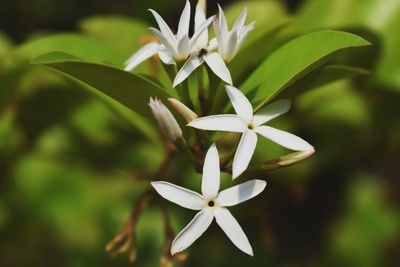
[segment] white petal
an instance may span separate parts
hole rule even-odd
[[[254,28],[255,22],[253,22],[248,25],[244,27],[239,37],[238,43],[237,45],[237,49],[240,49],[242,46],[248,35]]]
[[[214,18],[215,17],[211,17],[208,19],[196,29],[194,34],[191,39],[190,43],[190,47],[192,48],[195,47],[198,42],[200,37],[205,37],[205,33],[207,36],[207,42],[208,40],[208,30],[207,30],[209,26],[212,22]],[[200,48],[206,48],[206,43],[205,46],[199,47]]]
[[[190,40],[188,36],[184,36],[178,43],[177,55],[181,60],[185,60],[188,58],[190,50],[190,43],[189,45]]]
[[[196,214],[196,215],[193,219],[176,237],[172,243],[171,252],[172,255],[176,254],[184,250],[188,247],[202,235],[208,228],[212,222],[214,217],[211,209],[205,209]]]
[[[221,38],[222,44],[225,48],[226,44],[226,43],[228,36],[229,31],[228,28],[227,21],[224,13],[223,10],[219,4],[218,3],[219,15],[219,25],[221,33]]]
[[[242,119],[236,115],[230,114],[224,115],[216,115],[204,117],[191,121],[188,126],[199,129],[217,131],[222,131],[242,133],[242,132],[246,131],[247,127],[246,123]]]
[[[203,56],[204,59],[207,64],[214,73],[226,83],[230,85],[232,85],[232,80],[230,72],[220,54],[216,52],[211,52]]]
[[[232,86],[226,86],[226,91],[231,102],[236,112],[241,118],[247,122],[251,122],[253,115],[253,109],[251,104],[244,94],[239,90],[236,88]]]
[[[216,35],[215,40],[217,41],[213,42],[213,46],[217,45],[218,51],[221,55],[224,55],[224,43],[221,29],[219,21],[217,18],[214,18],[213,23],[215,34]],[[212,41],[214,41],[213,39]]]
[[[138,65],[149,58],[156,54],[157,54],[158,50],[160,46],[158,43],[154,42],[150,43],[149,43],[144,46],[132,56],[127,60],[125,70],[129,71],[133,69]]]
[[[213,198],[217,197],[219,191],[220,183],[220,164],[219,155],[215,143],[209,148],[209,149],[206,155],[204,164],[203,168],[202,181],[202,193],[204,198]]]
[[[204,62],[202,59],[197,57],[197,55],[194,55],[190,57],[179,71],[174,80],[173,86],[175,87],[189,77],[190,74]]]
[[[218,43],[217,38],[213,38],[212,41],[211,39],[208,45],[208,51],[212,51],[218,48]]]
[[[231,62],[236,55],[237,49],[238,36],[237,32],[233,32],[229,34],[228,33],[228,37],[226,47],[224,53],[224,58],[225,62]]]
[[[268,105],[260,110],[255,114],[253,118],[253,122],[258,126],[259,126],[289,111],[291,106],[291,101],[289,100],[279,100]]]
[[[174,45],[166,38],[165,37],[160,31],[154,28],[149,28],[149,29],[159,40],[166,48],[167,49],[169,50],[171,54],[176,55],[177,53],[176,49],[176,45]]]
[[[180,40],[186,36],[187,38],[189,34],[190,18],[191,9],[190,2],[188,1],[186,1],[186,3],[181,15],[178,27],[178,31],[177,34],[178,40]]]
[[[205,16],[201,2],[199,1],[196,7],[195,16],[195,31],[200,28],[200,27],[206,20],[206,16]],[[200,35],[197,41],[196,42],[196,48],[199,49],[207,47],[208,39],[208,29],[206,28]]]
[[[225,190],[219,193],[217,200],[220,206],[233,206],[253,198],[262,192],[265,188],[267,184],[265,181],[259,180],[252,180],[235,186]]]
[[[164,45],[160,45],[158,54],[160,58],[161,61],[165,64],[170,65],[174,65],[175,63],[175,61],[172,54],[170,52]]]
[[[158,193],[164,198],[176,204],[189,209],[194,210],[200,210],[204,208],[205,204],[205,200],[201,195],[197,193],[182,187],[180,187],[170,183],[162,181],[152,182],[151,184]]]
[[[234,157],[232,169],[232,178],[235,179],[243,173],[247,168],[251,160],[255,150],[257,142],[257,135],[254,131],[250,130],[246,130],[248,131],[244,132],[239,143],[237,150]]]
[[[235,23],[232,29],[232,32],[236,31],[239,34],[242,30],[244,26],[246,20],[247,14],[247,8],[244,8],[241,14]]]
[[[228,209],[224,208],[217,208],[214,213],[216,221],[221,228],[232,242],[235,246],[248,255],[253,256],[253,251],[248,239],[246,235],[241,227],[237,221],[229,211]]]
[[[155,11],[151,9],[148,10],[153,14],[153,15],[157,23],[162,34],[174,48],[175,47],[177,46],[176,41],[176,39],[173,33],[167,24],[159,14]]]
[[[267,126],[261,126],[257,128],[256,127],[255,131],[263,136],[280,145],[286,148],[297,151],[302,151],[313,150],[314,148],[307,142],[299,137],[296,136],[290,133],[283,131]]]

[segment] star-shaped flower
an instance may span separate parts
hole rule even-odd
[[[158,54],[162,62],[169,65],[175,64],[175,61],[185,61],[198,46],[204,38],[203,32],[206,31],[209,26],[213,21],[213,17],[202,20],[202,24],[196,23],[195,30],[193,37],[189,39],[189,31],[191,7],[189,1],[187,1],[180,18],[177,34],[175,35],[160,15],[155,11],[150,9],[150,11],[153,15],[160,29],[152,28],[148,28],[159,40],[161,44],[154,42],[149,43],[143,47],[129,59],[128,59],[125,70],[131,70],[141,63],[154,55]],[[202,8],[198,5],[197,10]],[[199,11],[195,10],[197,14]]]
[[[215,74],[227,84],[232,84],[232,78],[230,72],[225,63],[222,57],[219,53],[215,51],[218,46],[216,37],[209,42],[208,29],[207,29],[202,32],[200,37],[197,42],[193,48],[191,55],[187,61],[180,70],[175,78],[174,83],[174,87],[182,82],[189,77],[190,74],[204,63],[206,63]],[[204,12],[199,1],[196,9],[195,20],[195,28],[197,29],[199,25],[203,25],[206,21],[206,17]]]
[[[170,183],[161,181],[153,182],[152,185],[159,194],[166,199],[188,209],[199,211],[194,218],[177,236],[172,243],[171,254],[173,255],[186,249],[206,231],[211,224],[215,217],[217,223],[222,229],[231,241],[241,250],[249,255],[253,255],[253,250],[247,238],[240,225],[226,207],[233,206],[248,200],[260,194],[266,188],[266,182],[259,180],[252,180],[219,192],[220,186],[220,174],[219,155],[214,143],[208,151],[204,162],[201,188],[202,194],[197,193]]]
[[[258,134],[286,148],[297,151],[312,151],[315,149],[310,144],[301,138],[287,132],[263,125],[271,120],[289,111],[290,107],[290,100],[283,100],[277,101],[263,108],[253,115],[253,108],[250,102],[241,91],[231,86],[227,86],[226,89],[228,95],[237,114],[216,115],[199,118],[191,122],[187,125],[198,129],[243,133],[236,152],[233,162],[232,171],[234,179],[241,175],[247,168],[254,153],[256,147]]]
[[[222,9],[218,4],[219,9],[219,13],[218,20],[216,17],[214,20],[214,26],[216,34],[217,41],[218,47],[218,51],[226,63],[231,62],[236,55],[246,39],[248,35],[254,28],[255,22],[245,25],[245,23],[247,16],[247,9],[245,8],[233,26],[231,31],[229,31],[227,24],[226,18]]]

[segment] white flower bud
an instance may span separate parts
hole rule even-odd
[[[173,98],[169,98],[168,100],[170,103],[176,110],[178,112],[183,116],[188,123],[198,118],[197,114],[190,109],[188,107],[178,100]]]
[[[174,142],[178,139],[182,138],[182,131],[179,125],[176,120],[172,114],[168,109],[160,100],[151,98],[150,99],[149,105],[161,129],[161,130],[165,137]]]

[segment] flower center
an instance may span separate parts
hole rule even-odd
[[[250,130],[254,130],[256,127],[256,125],[252,122],[250,122],[247,126]]]
[[[213,200],[209,200],[211,201],[208,201],[208,207],[214,207],[215,206],[215,202]]]

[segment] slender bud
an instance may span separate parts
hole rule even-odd
[[[178,100],[173,98],[169,98],[168,100],[170,103],[176,110],[178,112],[183,116],[188,123],[198,118],[197,114],[190,109],[188,107]]]
[[[177,140],[182,138],[182,131],[179,125],[176,120],[172,114],[168,109],[160,100],[151,98],[150,99],[149,105],[159,125],[164,136],[170,140],[175,143]]]
[[[294,152],[276,159],[268,161],[258,166],[251,168],[248,169],[247,175],[251,176],[264,173],[266,171],[270,171],[295,164],[301,161],[306,159],[315,153],[315,149],[310,149],[312,150]]]
[[[285,166],[292,165],[309,157],[315,153],[315,150],[313,149],[311,150],[295,152],[281,157],[280,157],[278,162],[279,166]]]

